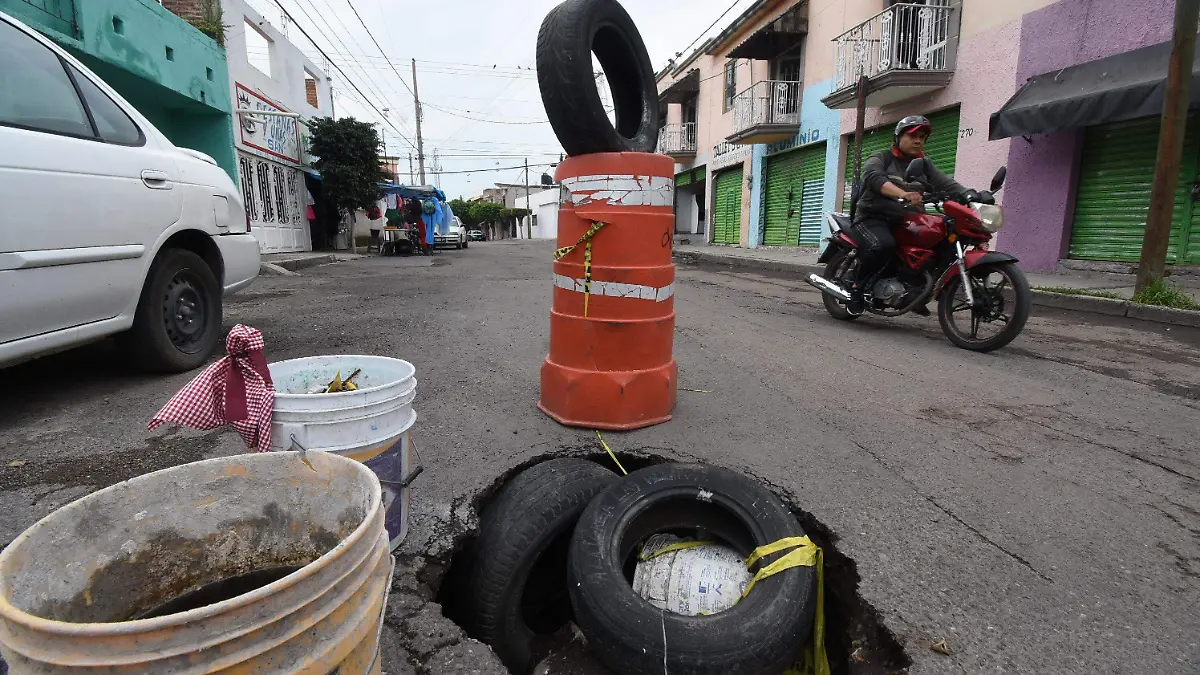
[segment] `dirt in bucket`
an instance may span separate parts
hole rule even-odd
[[[260,570],[213,582],[179,596],[135,617],[135,619],[147,619],[179,613],[228,600],[268,585],[300,569],[303,566],[284,566],[264,570]]]

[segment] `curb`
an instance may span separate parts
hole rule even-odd
[[[294,273],[303,269],[336,262],[338,258],[333,254],[318,255],[271,261],[261,261],[260,266],[260,272],[266,274],[278,274],[278,269]]]
[[[1128,318],[1151,323],[1200,328],[1200,312],[1132,303],[1131,301],[1057,293],[1039,290],[1032,290],[1034,306]],[[823,266],[787,261],[779,261],[722,254],[717,252],[677,251],[672,255],[675,261],[687,264],[703,263],[724,265],[746,269],[794,273],[801,275],[823,272]]]

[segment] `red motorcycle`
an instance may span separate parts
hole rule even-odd
[[[897,256],[865,283],[865,311],[885,317],[900,316],[937,299],[939,324],[950,341],[958,347],[985,353],[1007,345],[1022,331],[1030,313],[1032,299],[1028,283],[1012,255],[986,250],[991,237],[1003,225],[1002,212],[992,195],[1003,186],[1006,170],[1003,166],[993,178],[989,191],[975,193],[966,205],[942,195],[924,193],[924,203],[935,206],[937,213],[914,212],[906,216],[901,227],[895,230]],[[844,214],[833,213],[828,216],[832,234],[818,262],[826,264],[824,275],[811,274],[806,281],[823,292],[825,308],[835,319],[852,320],[862,315],[849,307],[851,296],[847,288],[856,277],[859,264],[859,245],[849,233],[853,221]],[[925,159],[914,159],[906,170],[905,181],[920,184],[926,175]]]

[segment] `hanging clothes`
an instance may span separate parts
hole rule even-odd
[[[305,191],[306,195],[306,216],[307,220],[314,221],[316,220],[316,215],[314,209],[315,201],[310,191],[306,187]]]

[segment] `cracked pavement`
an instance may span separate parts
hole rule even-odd
[[[833,321],[801,279],[713,268],[679,267],[676,300],[680,386],[712,393],[681,391],[674,421],[647,430],[604,437],[616,450],[711,462],[763,477],[836,535],[839,552],[853,560],[862,579],[858,589],[913,659],[912,673],[1196,673],[1200,667],[1200,377],[1200,331],[1037,309],[1024,333],[1007,349],[984,356],[953,348],[932,319]],[[384,641],[386,673],[502,673],[489,650],[468,638],[431,603],[457,537],[476,526],[471,502],[506,471],[536,456],[595,448],[595,434],[559,427],[536,410],[538,368],[547,353],[552,243],[483,242],[429,258],[370,258],[312,268],[295,277],[265,277],[226,303],[226,326],[242,321],[264,331],[269,360],[335,352],[392,355],[417,365],[416,436],[427,470],[416,483],[413,529],[401,549]],[[234,432],[143,431],[149,417],[193,375],[154,377],[127,373],[104,342],[0,372],[0,509],[0,543],[8,541],[44,514],[92,490],[157,468],[243,450]],[[944,638],[951,656],[929,648]]]

